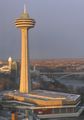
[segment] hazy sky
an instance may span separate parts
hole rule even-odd
[[[29,33],[30,55],[31,58],[57,58],[66,58],[70,57],[73,58],[80,57],[84,57],[84,0],[0,0],[0,59],[6,59],[10,56],[14,58],[20,58],[20,51],[21,45],[20,34],[20,30],[15,27],[14,23],[16,18],[18,18],[23,11],[24,2],[25,4],[26,2],[27,9],[31,18],[34,18],[36,22],[35,28],[31,29]]]

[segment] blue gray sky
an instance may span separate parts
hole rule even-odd
[[[37,59],[59,58],[84,58],[84,0],[0,0],[0,59],[6,59],[10,56],[14,58],[19,59],[20,57],[21,41],[20,34],[20,30],[15,27],[14,23],[16,18],[18,18],[23,11],[24,2],[25,4],[26,2],[27,10],[31,18],[34,18],[36,22],[35,28],[31,29],[29,32],[29,42],[30,58]]]

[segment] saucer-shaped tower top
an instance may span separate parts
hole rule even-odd
[[[23,27],[31,28],[34,27],[35,23],[35,20],[30,18],[29,15],[26,10],[26,7],[24,5],[24,11],[21,15],[20,18],[16,19],[15,23],[16,27],[20,28]]]

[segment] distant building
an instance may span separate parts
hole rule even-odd
[[[11,72],[12,64],[12,58],[10,56],[8,59],[8,62],[2,62],[2,64],[0,68],[0,72],[3,73],[10,73]]]
[[[10,70],[11,70],[12,64],[12,58],[10,56],[8,59],[8,62]]]

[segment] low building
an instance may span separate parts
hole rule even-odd
[[[18,100],[19,102],[20,100],[22,105],[26,104],[26,107],[23,108],[28,109],[34,112],[32,113],[36,115],[40,118],[49,118],[64,117],[70,117],[79,116],[83,110],[83,108],[81,108],[81,100],[80,95],[72,94],[57,92],[48,91],[44,90],[35,90],[30,93],[31,94],[26,94],[20,93],[17,91],[12,92],[12,91],[5,94],[3,95],[9,98],[11,100],[16,100],[18,104]],[[32,104],[31,106],[27,108],[27,103],[29,106],[29,103]]]

